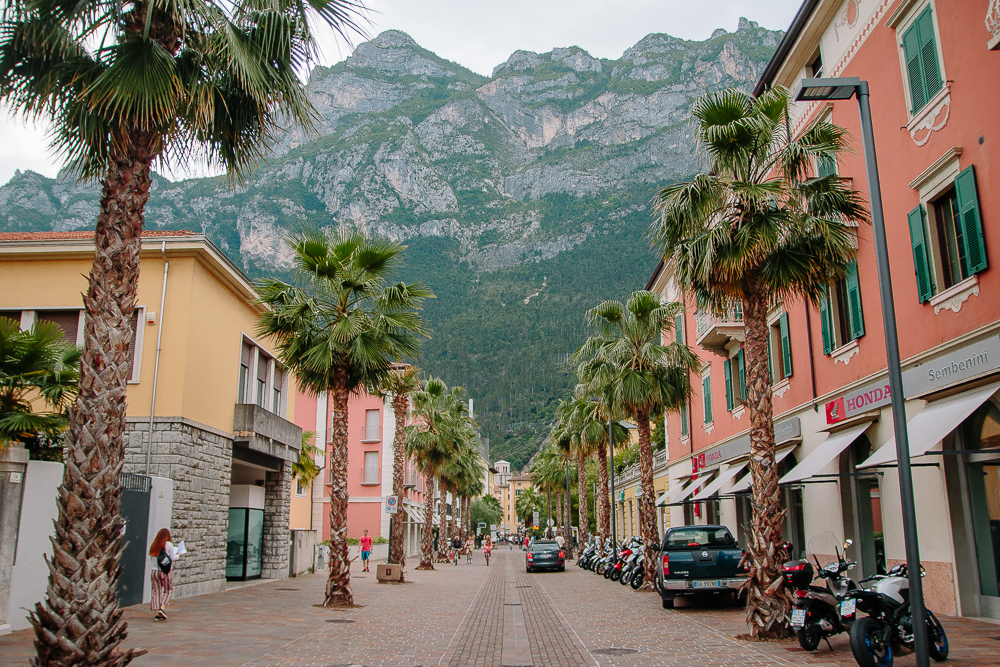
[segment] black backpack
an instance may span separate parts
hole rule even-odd
[[[156,561],[159,568],[165,575],[170,572],[172,564],[172,560],[163,547],[161,550]]]

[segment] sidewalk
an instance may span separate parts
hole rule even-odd
[[[524,573],[523,552],[498,549],[488,569],[477,551],[473,565],[440,565],[432,572],[407,571],[408,585],[378,584],[372,571],[351,578],[358,608],[340,611],[321,608],[326,573],[256,585],[177,601],[168,609],[169,621],[155,623],[147,606],[125,609],[130,634],[124,645],[147,647],[151,652],[131,663],[136,666],[305,667],[472,665],[484,667],[510,665],[650,667],[665,665],[680,667],[807,665],[814,667],[855,666],[845,634],[832,639],[833,652],[824,644],[814,653],[803,652],[794,640],[781,643],[749,643],[732,639],[745,630],[743,610],[735,608],[729,599],[706,600],[692,606],[680,601],[674,610],[661,610],[657,594],[636,592],[568,564],[566,573]],[[945,667],[1000,666],[1000,625],[966,619],[942,618],[950,639],[951,655]],[[0,637],[0,667],[23,666],[33,654],[31,630]],[[916,664],[913,655],[897,657],[896,665],[907,667]]]

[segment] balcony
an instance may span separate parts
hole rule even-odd
[[[696,343],[706,350],[718,353],[723,353],[728,343],[734,339],[743,341],[745,337],[745,331],[741,306],[738,306],[719,316],[707,311],[699,311],[695,312],[696,330]]]
[[[302,428],[255,404],[236,404],[234,414],[234,443],[247,449],[289,462],[299,461],[301,446]]]
[[[654,452],[653,461],[653,466],[654,472],[666,466],[668,461],[668,451],[665,449],[660,451]]]
[[[1000,0],[991,0],[987,12],[985,23],[992,36],[988,43],[988,49],[993,50],[1000,49]]]
[[[410,470],[405,472],[404,473],[404,488],[415,488],[417,484],[417,474],[416,470]]]

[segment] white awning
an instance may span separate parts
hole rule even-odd
[[[692,497],[693,501],[703,500],[708,498],[721,488],[726,483],[735,478],[748,465],[749,461],[745,461],[737,465],[732,465],[724,472],[704,488]]]
[[[686,477],[679,480],[672,485],[656,499],[655,504],[657,506],[663,506],[668,502],[668,498],[681,490],[690,477]]]
[[[752,473],[748,473],[727,492],[727,495],[745,491],[749,489],[752,483]],[[792,447],[780,452],[777,452],[775,456],[775,465],[776,465],[785,459],[795,449]]]
[[[693,493],[706,484],[712,477],[712,472],[701,474],[696,480],[691,482],[679,492],[671,495],[668,500],[669,504],[677,504],[682,502],[688,498]]]
[[[978,389],[929,403],[915,416],[907,421],[910,456],[915,457],[923,455],[961,424],[966,418],[994,394],[1000,386],[999,382]],[[895,463],[897,459],[895,437],[893,437],[857,468],[866,468]]]
[[[415,523],[421,524],[425,523],[422,508],[404,506],[405,510],[410,522]]]
[[[830,435],[790,471],[779,480],[779,484],[796,482],[810,478],[817,474],[840,455],[842,451],[852,444],[870,425],[870,420],[852,427]]]

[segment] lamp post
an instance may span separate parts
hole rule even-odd
[[[610,471],[611,497],[611,517],[612,539],[614,547],[617,549],[616,517],[617,513],[616,509],[615,486],[614,446],[613,441],[612,421],[609,417],[608,424]]]
[[[885,338],[903,520],[904,538],[909,584],[909,596],[914,634],[914,647],[918,667],[928,667],[928,639],[920,567],[919,549],[911,467],[901,370],[901,366],[884,219],[870,107],[868,82],[855,77],[835,78],[803,79],[794,97],[795,101],[823,101],[847,100],[856,95],[858,100],[862,133],[862,140],[870,202]]]
[[[567,557],[572,557],[573,550],[572,539],[572,528],[571,513],[572,505],[570,493],[570,481],[569,477],[570,461],[569,452],[566,456],[565,481],[566,493],[566,514],[564,528],[564,532],[565,546]]]

